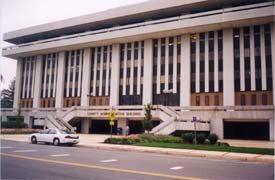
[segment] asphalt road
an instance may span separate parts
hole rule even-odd
[[[274,164],[269,163],[249,162],[225,160],[179,156],[164,155],[148,153],[141,153],[99,150],[82,147],[57,147],[50,145],[35,145],[23,142],[1,140],[1,179],[36,179],[42,180],[46,179],[63,180],[78,180],[82,179],[101,180],[154,180],[175,179],[198,180],[206,179],[217,180],[274,180]]]

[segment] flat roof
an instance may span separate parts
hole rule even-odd
[[[248,4],[261,2],[266,1],[273,1],[271,0],[199,0],[152,0],[136,4],[119,7],[100,12],[68,19],[53,22],[21,29],[15,31],[9,32],[4,34],[3,39],[5,41],[16,44],[20,44],[39,40],[52,38],[67,35],[74,34],[101,29],[124,25],[134,23],[140,22],[148,20],[165,18],[166,17],[170,17],[181,14],[186,14],[203,11],[212,10],[216,8],[220,8],[226,6],[234,6],[242,4]]]

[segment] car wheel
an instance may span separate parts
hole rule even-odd
[[[58,138],[56,138],[53,140],[53,144],[56,146],[59,146],[60,142]]]
[[[37,144],[37,140],[35,136],[34,135],[31,139],[31,143],[33,144]]]

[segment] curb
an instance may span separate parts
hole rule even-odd
[[[178,155],[196,157],[212,158],[216,159],[235,160],[253,162],[257,162],[274,163],[275,159],[275,157],[271,155],[250,154],[246,153],[233,153],[229,152],[211,151],[192,150],[190,149],[178,149],[158,148],[138,147],[134,146],[124,145],[123,146],[119,145],[108,144],[104,144],[86,145],[80,144],[77,146],[87,147],[102,150],[111,150],[124,151],[133,152],[154,153],[163,154],[174,155]]]

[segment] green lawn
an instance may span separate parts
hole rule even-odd
[[[229,146],[231,147],[223,146],[205,145],[184,144],[174,143],[158,143],[152,142],[154,143],[144,143],[134,144],[137,146],[156,147],[168,148],[187,149],[201,150],[216,151],[232,152],[241,153],[261,154],[268,155],[274,155],[274,149],[260,148],[255,148],[241,147],[237,147]]]

